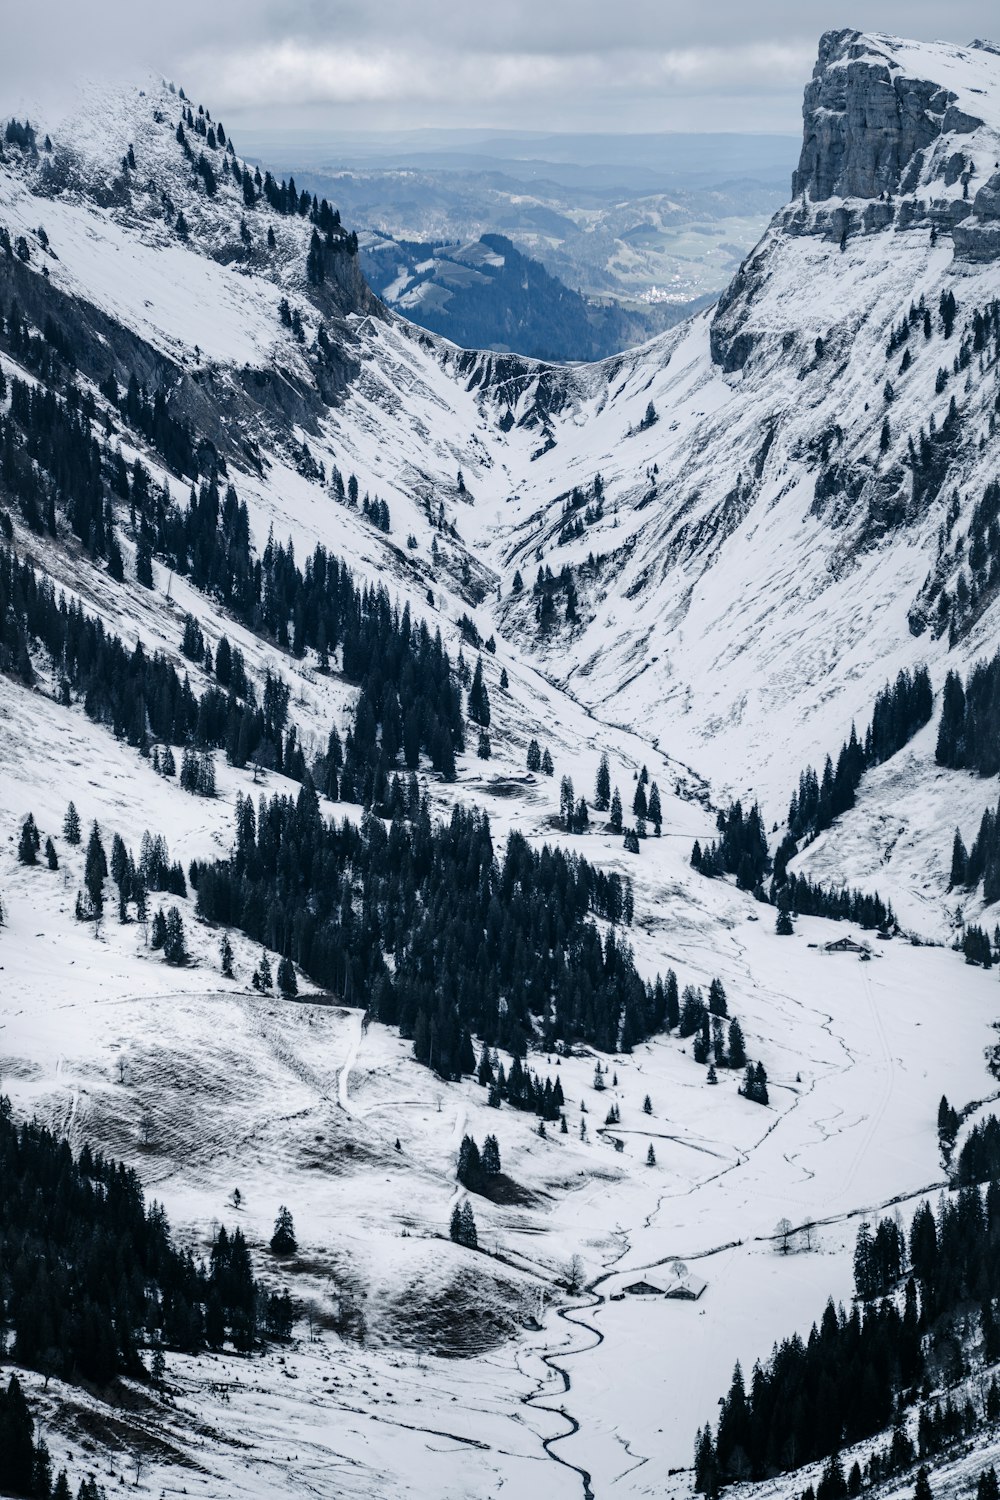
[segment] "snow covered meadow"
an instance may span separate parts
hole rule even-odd
[[[665,838],[647,840],[637,860],[600,828],[578,840],[554,833],[537,783],[517,804],[481,788],[499,845],[512,825],[538,842],[560,836],[595,862],[628,869],[636,888],[636,962],[649,977],[671,965],[683,986],[721,978],[752,1057],[766,1064],[771,1102],[765,1109],[737,1095],[739,1076],[722,1070],[714,1087],[684,1041],[665,1037],[605,1060],[607,1088],[595,1090],[595,1054],[537,1056],[532,1065],[562,1081],[568,1130],[539,1137],[535,1117],[490,1108],[476,1083],[445,1084],[419,1065],[396,1033],[304,988],[297,1002],[254,993],[247,982],[257,954],[234,933],[236,981],[220,979],[217,938],[180,902],[195,966],[170,970],[145,948],[141,927],[106,918],[99,935],[72,919],[81,856],[59,840],[61,810],[72,795],[84,819],[137,839],[136,809],[185,862],[226,844],[234,789],[220,765],[223,794],[214,802],[179,795],[127,752],[102,743],[102,774],[93,776],[96,731],[74,714],[75,753],[59,740],[67,719],[4,689],[5,745],[20,733],[35,750],[32,765],[7,759],[7,833],[0,871],[7,920],[0,940],[3,1085],[18,1110],[133,1161],[183,1241],[205,1254],[218,1223],[241,1224],[273,1284],[289,1286],[302,1308],[295,1349],[258,1359],[168,1360],[167,1391],[137,1425],[114,1436],[122,1469],[133,1451],[150,1451],[139,1489],[177,1493],[175,1448],[187,1452],[189,1494],[292,1493],[305,1483],[318,1494],[493,1494],[501,1479],[528,1494],[578,1492],[578,1479],[543,1450],[590,1473],[596,1494],[659,1493],[670,1470],[689,1465],[694,1431],[710,1415],[738,1357],[748,1369],[780,1336],[810,1327],[828,1297],[849,1298],[857,1224],[882,1209],[903,1215],[945,1182],[934,1122],[942,1091],[960,1107],[994,1092],[984,1055],[995,1038],[995,981],[946,949],[877,942],[872,960],[822,950],[844,927],[804,918],[791,939],[775,935],[771,909],[690,871],[688,834],[705,834],[708,819],[696,803],[669,798]],[[472,1195],[481,1250],[469,1252],[446,1238],[461,1136],[497,1133],[505,1174],[522,1190],[508,1203]],[[644,1270],[681,1260],[708,1284],[697,1303],[615,1296]],[[12,831],[30,799],[40,830],[53,832],[62,854],[59,872],[17,865]],[[280,1203],[293,1209],[300,1252],[293,1263],[271,1262],[264,1249]],[[87,1423],[58,1419],[51,1446],[80,1444]],[[786,1257],[777,1237],[780,1220],[811,1227]],[[38,774],[45,745],[58,749],[60,774]],[[566,1291],[575,1255],[588,1291]],[[611,1103],[619,1105],[620,1125],[603,1124]]]

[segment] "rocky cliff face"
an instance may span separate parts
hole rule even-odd
[[[996,86],[1000,48],[980,40],[964,48],[943,44],[919,44],[850,29],[824,33],[803,103],[803,142],[789,205],[772,220],[771,234],[821,237],[845,249],[855,237],[917,230],[950,248],[955,261],[980,264],[1000,260],[1000,114]],[[757,247],[719,300],[711,329],[712,359],[727,374],[741,370],[760,341],[753,307],[768,279],[769,260]]]
[[[805,91],[803,146],[792,186],[794,203],[779,217],[788,233],[818,233],[842,242],[850,235],[925,224],[953,237],[955,254],[961,259],[987,261],[1000,255],[1000,175],[994,171],[1000,155],[1000,124],[990,86],[996,67],[996,46],[978,40],[965,49],[936,43],[923,47],[894,38],[843,30],[824,34],[813,76]]]
[[[821,39],[818,60],[803,100],[804,136],[799,165],[792,182],[792,197],[805,195],[817,203],[834,197],[873,198],[896,192],[913,157],[940,136],[947,111],[952,107],[954,96],[934,82],[902,76],[890,58],[872,54],[870,41],[857,31],[845,30],[826,33]]]

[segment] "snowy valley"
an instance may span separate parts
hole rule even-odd
[[[246,165],[221,123],[167,81],[89,90],[67,118],[10,122],[0,156],[0,1087],[14,1118],[126,1163],[165,1212],[176,1247],[212,1265],[221,1226],[244,1235],[260,1299],[289,1292],[295,1323],[266,1340],[169,1336],[157,1306],[114,1382],[77,1378],[36,1329],[38,1358],[22,1359],[9,1281],[7,1348],[57,1471],[150,1496],[485,1496],[624,1497],[714,1490],[693,1449],[733,1376],[821,1320],[828,1296],[852,1312],[859,1228],[957,1201],[963,1148],[1000,1098],[993,930],[999,925],[995,807],[1000,488],[1000,52],[840,31],[821,40],[793,192],[718,304],[640,348],[594,365],[554,365],[458,348],[387,311],[362,280],[356,238],[336,208]],[[897,1424],[917,1439],[921,1411],[950,1395],[976,1417],[926,1456],[935,1495],[967,1495],[1000,1448],[986,1394],[997,1363],[970,1292],[957,1301],[960,1353],[928,1326],[926,1366],[899,1400]],[[825,1471],[782,1455],[762,1481],[737,1464],[724,1481],[791,1500]],[[868,1478],[881,1495],[912,1491],[913,1462]],[[872,1434],[844,1444],[845,1469],[886,1445]],[[269,1247],[281,1207],[294,1216],[295,1248]],[[492,1169],[469,1168],[467,1138],[499,1148]],[[905,1272],[883,1289],[903,1306]]]

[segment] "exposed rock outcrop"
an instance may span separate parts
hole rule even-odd
[[[798,169],[793,177],[792,194],[820,202],[832,197],[873,198],[898,191],[907,166],[916,153],[928,147],[943,131],[970,131],[981,123],[953,108],[954,96],[934,82],[906,77],[892,60],[874,55],[870,40],[858,31],[827,32],[821,39],[818,60],[803,100],[804,136]]]
[[[845,248],[854,237],[923,229],[932,237],[948,236],[957,261],[975,264],[1000,260],[1000,118],[997,107],[997,46],[980,40],[965,48],[943,43],[921,44],[850,29],[824,33],[803,102],[803,140],[790,203],[775,216],[769,234],[821,237]],[[727,375],[742,371],[768,338],[784,336],[780,321],[760,330],[751,314],[770,275],[766,239],[743,265],[718,302],[711,328],[712,361]]]

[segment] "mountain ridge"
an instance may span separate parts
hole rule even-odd
[[[914,511],[911,444],[934,410],[938,376],[926,354],[901,381],[881,349],[922,292],[935,328],[940,292],[957,276],[963,310],[989,302],[989,263],[966,260],[959,231],[982,238],[989,203],[948,170],[957,140],[973,165],[997,148],[992,125],[944,131],[949,103],[933,121],[934,151],[919,144],[899,175],[919,157],[928,175],[894,200],[800,199],[779,214],[712,313],[598,366],[553,367],[514,356],[459,352],[389,316],[358,289],[355,257],[330,257],[347,310],[304,274],[312,228],[308,217],[244,208],[241,188],[221,170],[215,197],[183,188],[196,178],[166,114],[191,108],[175,95],[134,90],[112,109],[94,98],[75,147],[108,205],[89,209],[112,240],[141,196],[142,277],[161,259],[192,271],[182,308],[150,298],[120,310],[184,370],[178,393],[204,421],[221,398],[231,410],[228,451],[242,461],[255,422],[279,442],[290,418],[319,454],[325,435],[403,507],[441,492],[461,532],[458,548],[486,591],[500,585],[500,606],[482,617],[509,630],[545,673],[560,658],[559,680],[612,721],[624,719],[614,683],[625,681],[686,764],[704,762],[720,794],[763,793],[776,816],[804,761],[818,761],[864,711],[887,676],[927,655],[928,639],[910,633],[961,571],[938,551],[926,500]],[[821,719],[795,709],[794,764],[775,765],[766,714],[808,689],[817,656],[788,661],[800,631],[796,610],[769,601],[761,617],[773,622],[747,657],[741,655],[742,628],[706,592],[731,551],[763,525],[771,550],[757,581],[736,576],[741,611],[770,581],[771,560],[795,552],[796,592],[820,611],[839,578],[867,573],[874,588],[899,564],[909,621],[869,603],[866,632],[881,632],[882,650],[862,663],[845,616],[819,654],[834,670]],[[843,89],[843,120],[860,113],[873,85],[897,98],[887,74],[909,79],[943,58],[950,93],[967,102],[995,60],[988,50],[920,46],[842,31],[825,36],[805,105],[804,159],[820,90]],[[531,620],[532,595],[510,596],[513,572],[534,569],[539,550],[546,564],[570,567],[577,582],[578,621],[538,631]],[[969,507],[989,474],[989,457],[976,451],[993,400],[986,380],[963,394],[953,474],[966,470]],[[575,485],[586,492],[600,472],[608,501],[582,538],[567,536],[564,513]],[[141,168],[115,188],[131,138],[146,139],[163,182],[151,192]],[[161,214],[171,187],[192,221],[191,240],[178,246]],[[284,294],[303,311],[304,343],[280,329],[277,304]],[[68,193],[43,159],[36,186],[54,213]],[[369,446],[375,410],[395,434],[389,449]],[[633,619],[624,630],[612,621],[617,597],[629,600]],[[756,713],[737,683],[749,671],[761,701]],[[711,761],[717,746],[735,772],[721,778]],[[989,639],[989,623],[972,621],[969,643]],[[946,511],[947,475],[936,480],[937,511]],[[260,223],[247,246],[239,229],[256,214]],[[46,266],[57,287],[66,273],[65,260]],[[273,253],[263,245],[263,222],[279,236]],[[429,427],[426,403],[451,415]],[[693,609],[699,641],[696,655],[688,644]],[[326,351],[316,345],[320,321],[329,325]],[[890,446],[879,453],[880,431],[889,420]],[[817,275],[826,279],[826,301],[814,297]],[[739,723],[739,745],[718,732]],[[660,421],[642,427],[650,401]],[[935,212],[919,208],[931,186]],[[414,394],[412,414],[398,389]]]

